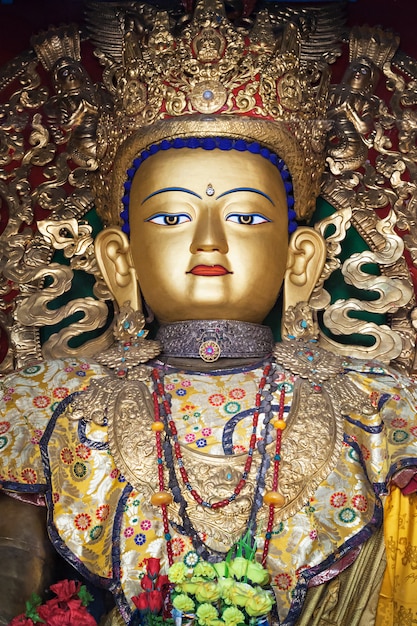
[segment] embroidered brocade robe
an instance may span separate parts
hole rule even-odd
[[[159,557],[166,565],[165,540],[159,510],[150,504],[150,496],[158,487],[152,411],[132,400],[123,418],[123,402],[119,411],[120,425],[97,424],[87,416],[76,420],[68,409],[70,402],[94,380],[107,375],[105,368],[91,362],[64,360],[33,365],[1,381],[3,395],[0,422],[0,476],[4,489],[22,493],[42,493],[47,502],[50,536],[57,550],[86,578],[113,591],[121,614],[127,623],[132,610],[131,597],[139,592],[147,557]],[[330,585],[358,563],[380,528],[392,477],[417,464],[417,391],[408,379],[375,363],[348,361],[337,383],[341,389],[347,380],[347,394],[334,401],[329,393],[324,401],[321,389],[312,394],[297,376],[277,365],[275,376],[276,389],[269,399],[272,413],[278,412],[280,386],[285,385],[285,416],[288,424],[283,437],[280,489],[287,498],[283,510],[277,513],[268,559],[281,625],[313,624],[316,611],[324,611],[322,602],[306,604],[312,618],[300,618],[308,588],[310,597],[325,584]],[[172,410],[191,483],[207,499],[218,500],[231,494],[243,471],[251,433],[255,399],[264,363],[249,367],[205,373],[164,368],[164,387],[171,397]],[[388,566],[382,589],[378,625],[413,624],[417,616],[413,593],[405,592],[404,579],[416,569],[417,541],[404,534],[417,517],[414,495],[405,507],[397,489],[387,501]],[[203,510],[188,499],[189,516],[203,543],[224,551],[245,531],[247,520],[253,510],[257,480],[262,476],[267,489],[273,464],[262,469],[258,458],[254,458],[253,470],[239,500],[218,512]],[[199,557],[189,537],[181,533],[182,518],[175,504],[170,509],[174,558],[193,564]],[[258,544],[261,553],[268,510],[261,506],[257,514]],[[260,415],[257,442],[273,448]],[[402,506],[399,529],[396,525],[396,511]],[[401,589],[398,601],[391,598],[394,589]]]

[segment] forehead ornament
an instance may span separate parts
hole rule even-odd
[[[285,162],[274,153],[257,142],[248,142],[242,139],[232,139],[225,137],[207,137],[203,138],[189,137],[185,139],[179,138],[170,141],[164,140],[158,144],[152,144],[133,159],[124,175],[124,193],[122,199],[122,209],[120,216],[122,223],[122,229],[126,234],[130,234],[129,216],[130,192],[135,174],[145,160],[161,151],[186,148],[193,149],[201,148],[210,151],[216,149],[224,151],[236,150],[240,152],[248,152],[259,155],[270,162],[276,167],[283,182],[286,194],[288,213],[288,231],[290,235],[297,229],[296,214],[294,206],[293,183]],[[208,196],[213,195],[215,191],[210,182],[205,190]]]
[[[103,79],[108,90],[113,96],[113,105],[100,120],[98,134],[103,137],[99,175],[95,189],[99,213],[107,222],[118,223],[125,173],[137,155],[148,151],[150,146],[192,137],[200,138],[221,137],[257,144],[282,158],[291,174],[295,200],[294,209],[299,219],[308,219],[314,210],[325,162],[324,155],[328,83],[328,67],[301,59],[298,28],[291,22],[285,23],[279,45],[267,10],[259,11],[254,25],[236,28],[226,17],[222,2],[200,0],[191,21],[174,28],[167,12],[156,11],[150,28],[144,21],[145,37],[129,29],[124,34],[124,53],[117,58],[108,56],[106,50],[101,51],[101,61],[105,67]]]

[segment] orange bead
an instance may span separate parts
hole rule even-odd
[[[151,504],[155,506],[169,505],[172,501],[172,496],[170,493],[163,491],[159,492],[155,492],[151,497]]]
[[[283,495],[276,491],[270,491],[266,492],[263,498],[265,504],[267,505],[271,505],[275,507],[282,507],[285,503],[285,498]]]
[[[158,421],[154,422],[153,422],[151,426],[152,431],[157,432],[162,432],[164,429],[164,425],[162,422]]]
[[[278,430],[285,430],[285,429],[287,426],[284,420],[278,420],[280,419],[273,421],[273,426]]]

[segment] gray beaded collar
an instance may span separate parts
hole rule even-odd
[[[206,362],[213,362],[220,358],[262,358],[272,353],[274,346],[274,341],[271,329],[266,326],[246,322],[230,320],[191,320],[178,322],[161,326],[157,334],[157,338],[163,346],[163,355],[167,357],[199,358]]]

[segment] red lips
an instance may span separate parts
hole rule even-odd
[[[206,265],[197,265],[191,269],[188,273],[199,276],[221,276],[226,275],[232,273],[220,265],[214,265],[210,266]]]

